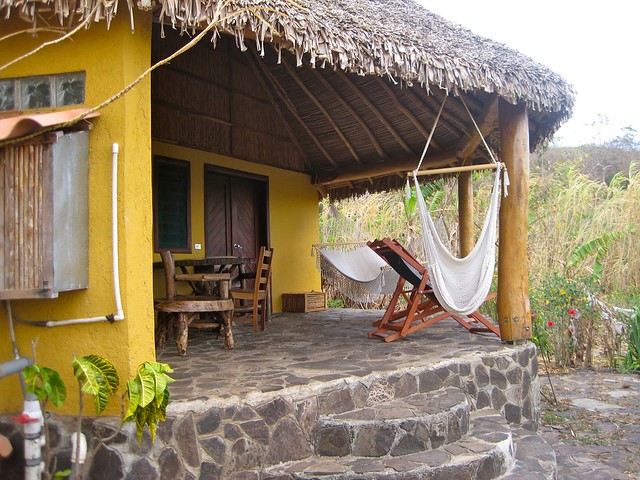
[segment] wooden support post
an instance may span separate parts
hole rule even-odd
[[[474,214],[473,197],[472,172],[461,172],[458,177],[459,220],[459,237],[460,257],[464,258],[471,252],[474,246],[474,229],[473,220]]]
[[[514,106],[500,98],[499,105],[499,118],[501,141],[502,160],[506,165],[511,184],[508,190],[509,196],[502,198],[499,216],[499,243],[497,309],[502,341],[515,341],[527,339],[532,336],[531,314],[528,290],[528,258],[527,251],[529,184],[529,131],[527,110],[523,104]]]

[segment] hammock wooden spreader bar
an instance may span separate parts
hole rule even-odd
[[[465,172],[471,171],[490,170],[495,170],[499,167],[497,163],[492,163],[490,164],[474,165],[470,165],[451,167],[432,169],[408,173],[409,176],[422,176],[443,174]]]

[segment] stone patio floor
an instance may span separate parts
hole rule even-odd
[[[167,363],[175,370],[172,375],[176,382],[171,385],[170,411],[197,408],[198,404],[222,404],[261,396],[285,389],[313,389],[315,385],[353,377],[363,377],[372,373],[401,370],[419,366],[445,364],[452,359],[510,348],[491,333],[471,334],[456,322],[448,319],[391,343],[386,343],[378,338],[368,338],[367,334],[372,328],[371,323],[384,315],[381,310],[331,309],[323,312],[274,314],[265,331],[253,334],[250,325],[237,318],[234,326],[235,350],[222,349],[223,340],[211,331],[191,330],[187,355],[178,357],[175,343],[170,340],[165,348],[158,352],[158,361]]]

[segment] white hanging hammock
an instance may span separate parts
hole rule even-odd
[[[485,300],[491,287],[495,264],[496,225],[499,199],[500,183],[500,169],[498,169],[491,200],[483,228],[476,244],[470,254],[463,258],[458,258],[453,255],[441,240],[427,206],[420,192],[417,177],[414,177],[419,211],[423,232],[422,238],[427,262],[426,266],[434,293],[443,307],[448,311],[462,315],[467,315],[477,310]]]
[[[496,238],[496,227],[503,166],[496,161],[466,105],[461,99],[482,139],[487,150],[496,167],[496,174],[490,203],[481,233],[472,251],[465,258],[457,258],[449,250],[442,241],[422,195],[418,181],[419,169],[425,156],[446,99],[445,97],[430,134],[420,161],[413,173],[418,209],[423,231],[422,239],[427,262],[426,266],[434,293],[440,303],[447,311],[461,315],[467,315],[477,310],[485,300],[491,288],[495,264]],[[505,196],[507,191],[508,181],[505,169]]]

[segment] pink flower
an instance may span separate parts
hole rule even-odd
[[[576,311],[575,309],[571,308],[569,310],[568,308],[568,313],[571,315],[575,315]]]
[[[547,325],[549,326],[547,327],[553,327],[554,324],[553,321],[548,321]]]

